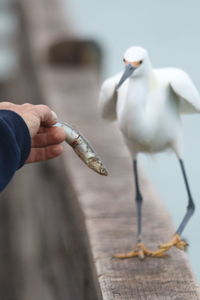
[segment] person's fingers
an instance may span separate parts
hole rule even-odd
[[[38,130],[37,134],[46,133],[48,132],[49,128],[52,128],[50,127],[40,126],[39,130]]]
[[[42,161],[54,158],[60,155],[63,151],[63,146],[60,144],[56,144],[58,145],[52,145],[42,148],[32,148],[29,156],[26,162],[26,163],[30,163]]]
[[[25,103],[18,107],[15,107],[15,111],[19,113],[26,123],[28,127],[31,137],[34,137],[35,135],[38,131],[40,127],[40,126],[44,126],[48,127],[51,126],[56,123],[57,119],[56,113],[52,111],[48,106],[44,105],[33,105],[29,103]]]
[[[48,106],[44,105],[36,105],[34,108],[38,115],[40,120],[40,124],[43,124],[45,126],[50,126],[56,123],[57,119],[57,116]]]
[[[7,109],[11,110],[12,108],[16,106],[15,104],[7,101],[4,101],[0,103],[0,108],[3,109]]]
[[[37,148],[55,144],[58,144],[64,141],[66,137],[66,135],[63,129],[61,128],[56,127],[53,127],[49,128],[44,128],[38,132],[42,132],[34,136],[32,140],[32,147],[35,148],[35,147]]]
[[[48,131],[49,127],[40,126],[39,130],[38,130],[37,134],[44,133],[46,133]]]

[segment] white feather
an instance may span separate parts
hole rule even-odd
[[[183,113],[195,113],[200,112],[200,97],[198,92],[192,81],[188,75],[188,74],[183,71],[179,69],[168,69],[170,84],[174,92],[179,96],[180,106],[180,112]]]
[[[99,102],[99,108],[101,112],[101,116],[105,119],[109,120],[110,121],[116,120],[117,116],[116,115],[116,108],[117,94],[116,89],[117,81],[120,76],[120,74],[117,74],[117,76],[113,76],[113,77],[106,80],[103,84],[100,91]]]

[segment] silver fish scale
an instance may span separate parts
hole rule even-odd
[[[108,173],[102,162],[88,142],[78,131],[68,124],[64,122],[59,121],[53,126],[63,128],[66,134],[66,138],[65,141],[72,147],[75,152],[88,167],[101,175],[107,176],[109,174]]]

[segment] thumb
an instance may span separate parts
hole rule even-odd
[[[38,105],[36,106],[35,107],[36,111],[38,116],[40,120],[40,124],[44,126],[50,126],[56,123],[57,121],[57,116],[55,112],[51,110],[48,106],[44,105]]]

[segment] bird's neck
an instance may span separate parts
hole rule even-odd
[[[145,63],[144,69],[138,70],[140,71],[136,73],[133,73],[132,78],[141,80],[145,83],[149,85],[152,80],[153,74],[153,70],[150,62],[146,62],[146,65]]]
[[[133,77],[132,78],[133,82],[137,83],[138,84],[143,87],[144,91],[147,91],[153,89],[154,85],[155,87],[156,81],[155,75],[152,70],[151,68],[151,70],[149,69],[148,71],[140,75]]]
[[[147,95],[149,95],[156,87],[156,79],[155,75],[152,70],[147,73],[140,75],[142,76],[133,77],[131,78],[129,86],[129,97],[127,97],[127,101],[131,103],[131,105],[137,106],[139,110],[140,107],[141,111],[142,111],[147,108],[148,103],[148,99]]]
[[[155,89],[157,85],[157,79],[155,74],[152,69],[150,73],[149,72],[148,83],[148,90],[151,91]]]

